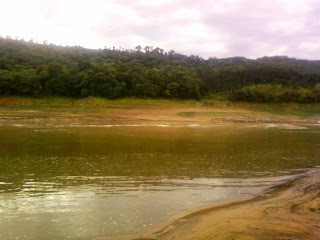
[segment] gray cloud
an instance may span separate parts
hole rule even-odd
[[[308,49],[303,50],[298,47],[304,43],[315,44],[319,43],[319,35],[314,30],[319,28],[316,18],[318,14],[314,7],[316,7],[315,1],[307,1],[309,5],[306,10],[289,12],[286,5],[279,1],[263,1],[251,1],[247,0],[242,2],[237,7],[232,9],[228,12],[223,12],[216,14],[207,15],[204,21],[206,25],[217,28],[225,35],[228,46],[228,49],[225,54],[229,56],[237,55],[248,56],[258,56],[278,54],[283,55],[287,55],[295,57],[319,58],[320,46],[314,50],[316,51],[307,53]]]

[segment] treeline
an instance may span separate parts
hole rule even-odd
[[[86,49],[81,47],[63,47],[45,43],[40,44],[7,38],[0,38],[0,95],[59,95],[71,97],[79,97],[96,96],[110,98],[115,98],[131,96],[138,97],[187,99],[198,99],[222,92],[231,100],[238,101],[287,102],[291,101],[302,102],[313,102],[320,101],[320,61],[299,60],[285,57],[265,57],[255,60],[238,57],[222,59],[212,58],[206,60],[198,56],[188,56],[177,53],[172,50],[168,52],[159,48],[137,46],[134,50],[110,48],[95,50]]]

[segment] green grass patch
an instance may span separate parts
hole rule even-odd
[[[94,104],[98,104],[102,106],[111,106],[121,108],[145,108],[164,107],[168,108],[172,107],[185,106],[185,105],[190,106],[196,106],[201,105],[200,102],[193,100],[180,100],[158,99],[149,99],[129,98],[125,98],[112,100],[103,98],[92,98]]]
[[[103,98],[96,97],[78,98],[69,98],[56,96],[36,97],[5,97],[1,96],[0,99],[0,107],[4,108],[17,109],[61,109],[96,109],[111,108],[132,109],[137,108],[141,109],[148,108],[172,108],[183,107],[187,106],[190,107],[203,106],[199,101],[191,100],[180,100],[158,99],[146,99],[130,98],[114,99],[114,100]]]
[[[234,112],[222,111],[220,112],[181,112],[177,113],[178,116],[185,117],[197,117],[201,116],[218,117],[232,115],[239,115],[239,113],[238,112]]]
[[[202,107],[218,109],[246,109],[258,112],[266,112],[279,115],[288,115],[304,117],[320,116],[320,104],[318,103],[309,104],[293,103],[249,103],[245,102],[239,103],[210,99],[205,99],[200,101],[190,100],[149,99],[129,98],[124,98],[112,100],[104,98],[93,97],[77,98],[79,99],[54,96],[36,97],[8,97],[0,96],[0,109],[34,110],[67,111],[82,111],[86,112],[97,111],[108,109],[159,109],[182,108],[202,108]],[[179,116],[187,117],[202,116],[211,116],[232,114],[233,113],[217,112],[206,112],[186,111],[178,113]]]
[[[243,107],[248,109],[250,110],[266,112],[279,115],[288,115],[302,117],[307,117],[320,116],[320,104],[318,103],[309,104],[293,103],[253,103],[251,104],[247,103],[249,104],[244,104]]]

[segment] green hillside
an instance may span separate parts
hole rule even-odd
[[[143,47],[138,46],[133,50],[110,48],[95,50],[86,49],[81,47],[63,47],[50,44],[38,44],[31,41],[15,40],[8,38],[0,38],[0,95],[28,95],[32,96],[45,95],[57,95],[71,97],[83,97],[92,96],[109,98],[130,97],[169,98],[180,99],[223,98],[236,101],[271,102],[320,102],[320,61],[301,60],[285,57],[265,57],[254,60],[241,57],[237,57],[221,59],[215,58],[204,59],[195,55],[188,56],[177,53],[172,50],[168,52],[157,47]]]

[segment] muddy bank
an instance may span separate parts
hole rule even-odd
[[[164,110],[166,111],[154,110],[129,110],[107,111],[90,113],[86,112],[77,113],[56,111],[34,111],[6,110],[0,109],[0,125],[13,125],[45,127],[52,127],[56,128],[63,127],[97,127],[128,126],[144,126],[167,127],[199,127],[226,126],[235,125],[239,126],[278,127],[290,128],[303,125],[316,125],[320,126],[319,118],[315,117],[311,118],[302,118],[291,116],[281,116],[269,114],[250,112],[252,113],[246,113],[239,111],[227,111],[214,113],[212,110],[206,113],[204,109],[198,110],[199,116],[189,117],[178,115],[187,109]]]
[[[98,126],[103,125],[166,125],[175,126],[192,124],[205,125],[220,124],[224,125],[237,124],[248,124],[252,125],[271,124],[320,124],[320,117],[317,113],[318,105],[310,105],[282,104],[266,106],[262,104],[254,106],[248,103],[234,103],[219,101],[213,101],[210,106],[203,102],[185,101],[151,100],[132,99],[112,100],[90,98],[78,100],[70,99],[52,99],[48,98],[38,99],[0,97],[0,124],[21,124],[43,126],[49,126],[62,125],[67,126],[74,125],[81,126],[90,124]],[[103,102],[98,104],[95,102]]]
[[[168,226],[155,233],[138,238],[135,240],[183,240],[242,239],[249,240],[253,239],[257,240],[270,239],[315,239],[320,239],[319,191],[320,187],[319,181],[320,177],[320,169],[309,171],[299,179],[284,185],[260,197],[254,199],[217,207],[196,212],[181,218]]]

